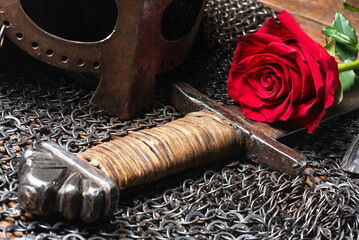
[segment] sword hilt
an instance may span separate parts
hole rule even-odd
[[[19,202],[28,211],[36,215],[47,215],[58,212],[68,219],[79,217],[86,222],[91,222],[108,217],[116,210],[119,194],[118,190],[153,181],[170,174],[176,173],[195,166],[224,158],[241,152],[245,144],[244,135],[239,134],[231,125],[230,121],[207,110],[190,113],[185,117],[156,128],[141,130],[121,138],[117,137],[108,142],[96,146],[76,156],[66,151],[56,144],[46,142],[41,144],[35,149],[29,149],[25,154],[25,159],[21,162],[19,172]]]
[[[147,129],[132,133],[125,137],[118,137],[108,142],[96,146],[76,156],[87,161],[93,166],[97,168],[116,183],[119,188],[122,189],[141,184],[157,180],[165,176],[182,171],[189,168],[220,159],[223,159],[234,154],[239,153],[242,148],[244,141],[243,137],[234,130],[229,121],[211,112],[205,110],[203,111],[190,113],[185,117],[156,128]]]
[[[296,175],[302,172],[305,167],[305,156],[277,141],[256,128],[243,117],[221,106],[196,92],[185,84],[173,85],[172,101],[177,106],[188,106],[180,112],[191,112],[185,117],[156,128],[138,131],[122,138],[114,138],[110,142],[101,144],[76,156],[69,153],[54,143],[43,143],[36,149],[30,150],[25,155],[28,159],[22,162],[19,173],[19,202],[26,210],[39,215],[47,215],[58,211],[66,218],[71,219],[77,216],[87,222],[95,221],[102,217],[107,217],[116,210],[119,195],[118,191],[128,187],[156,180],[166,175],[172,174],[205,163],[221,159],[243,152],[246,157],[258,163],[292,175]]]

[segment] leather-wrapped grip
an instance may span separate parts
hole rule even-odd
[[[114,181],[120,189],[156,180],[168,175],[202,164],[225,158],[229,156],[240,152],[242,146],[244,146],[244,139],[238,134],[227,120],[208,111],[192,112],[185,117],[156,128],[142,130],[121,138],[116,138],[106,143],[101,144],[76,156],[87,161],[93,166],[97,168]]]

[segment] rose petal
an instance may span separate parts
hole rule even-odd
[[[233,92],[229,89],[228,93],[229,93],[232,98],[233,99],[238,102],[246,105],[253,108],[259,108],[263,106],[267,106],[276,105],[281,102],[283,101],[281,100],[269,100],[261,98],[261,97],[258,93],[258,89],[262,88],[257,77],[254,80],[252,74],[254,70],[249,72],[243,74],[242,73],[240,77],[238,77],[236,82],[235,83],[236,87],[241,90]]]
[[[285,75],[289,77],[289,71],[285,70],[291,68],[298,69],[298,67],[296,64],[294,59],[283,57],[270,53],[261,53],[263,54],[259,54],[252,56],[251,56],[243,60],[242,64],[245,64],[245,69],[248,69],[245,71],[247,71],[258,66],[267,65],[280,65],[280,69],[282,69]],[[274,70],[278,68],[273,69]]]
[[[259,82],[258,80],[259,86],[257,89],[257,94],[260,98],[264,99],[269,100],[269,101],[274,99],[276,94],[278,93],[275,91],[279,89],[280,82],[274,74],[267,73],[263,73],[261,77]]]
[[[289,31],[288,30],[284,25],[280,23],[275,21],[272,16],[272,18],[268,18],[264,24],[257,32],[258,33],[266,33],[275,36],[279,38],[284,42],[289,41],[294,39],[294,38],[293,34]]]
[[[288,97],[279,104],[273,108],[259,108],[258,110],[262,115],[266,117],[268,123],[269,122],[274,122],[279,120],[284,121],[288,120],[290,118],[293,111],[293,107],[290,103],[290,95],[289,93]]]
[[[307,60],[308,66],[310,70],[313,81],[315,88],[316,92],[316,96],[312,96],[315,97],[318,99],[324,99],[325,91],[325,89],[320,69],[318,62],[314,61],[311,57],[306,47],[299,44],[299,45],[301,48],[305,58]]]
[[[285,61],[287,65],[288,63],[288,68],[291,68],[299,70],[297,63],[295,61],[296,49],[294,49],[283,44],[273,42],[269,44],[268,44],[266,48],[263,51],[263,53],[267,53],[271,54],[272,58],[276,59],[276,60],[281,62]]]
[[[238,102],[245,104],[250,107],[253,108],[258,108],[262,107],[265,103],[257,94],[257,90],[252,87],[248,82],[248,78],[247,80],[245,77],[243,77],[241,82],[239,82],[240,87],[241,85],[241,90],[237,97]],[[276,104],[273,102],[269,103],[272,104]]]
[[[320,102],[316,102],[316,99],[312,99],[311,101],[301,104],[298,107],[297,111],[293,114],[292,118],[301,125],[306,127],[308,129],[308,133],[312,132],[316,129],[320,122],[322,118],[325,114],[325,109],[324,111],[323,106]]]
[[[325,91],[326,93],[324,103],[325,108],[329,108],[333,103],[335,98],[335,92],[339,85],[339,77],[338,66],[334,58],[332,57],[327,59],[327,63],[325,66],[327,67],[322,70],[326,73],[326,80]]]
[[[319,53],[317,45],[317,43],[308,36],[295,20],[292,15],[285,11],[282,11],[278,16],[278,18],[281,24],[288,29],[288,30],[294,37],[296,41],[300,44],[305,45],[308,50],[308,51],[313,58],[317,61],[319,60]]]
[[[302,91],[296,91],[296,93],[293,100],[295,102],[300,102],[308,100],[311,97],[315,95],[315,88],[311,74],[310,69],[308,66],[306,59],[305,59],[301,49],[299,47],[297,43],[293,43],[289,45],[289,46],[296,50],[295,53],[295,59],[297,64],[300,70],[301,80],[302,81],[293,81],[293,88],[295,89],[299,89]]]
[[[256,33],[238,39],[239,44],[236,51],[228,80],[228,92],[233,99],[239,102],[245,115],[253,120],[270,122],[277,121],[285,121],[291,118],[306,127],[310,133],[317,127],[326,110],[334,101],[335,92],[339,84],[337,65],[334,58],[327,53],[324,48],[310,38],[299,26],[292,16],[284,10],[279,16],[280,23],[276,22],[272,18],[267,20],[264,26]]]
[[[262,65],[264,66],[259,66],[251,68],[248,72],[242,74],[246,74],[245,78],[248,83],[252,88],[256,90],[258,96],[264,101],[265,105],[272,105],[270,101],[273,101],[282,96],[279,95],[286,95],[288,89],[286,85],[286,77],[283,72],[280,66],[276,68],[271,65]],[[263,78],[268,77],[269,73],[271,76],[270,81],[264,82]],[[250,94],[250,92],[246,92],[242,91],[244,95],[245,94]],[[242,85],[247,83],[241,82]]]
[[[268,122],[265,116],[260,112],[256,109],[251,108],[246,106],[246,105],[242,103],[240,104],[244,115],[249,118],[256,121],[267,122]]]
[[[258,107],[264,105],[270,106],[276,104],[280,100],[282,101],[287,95],[289,91],[288,80],[287,78],[290,78],[290,73],[287,67],[287,61],[273,54],[257,54],[259,55],[249,57],[245,59],[231,72],[227,83],[229,95],[236,101],[240,102],[242,101],[246,104],[252,107]],[[278,76],[274,90],[276,90],[270,94],[264,92],[266,91],[261,85],[260,80],[263,69],[268,69]],[[247,96],[255,93],[259,98],[255,98],[252,96]],[[247,88],[248,83],[252,89]],[[231,79],[237,79],[236,83]],[[261,100],[263,104],[259,104]],[[283,63],[279,61],[285,61]],[[265,64],[267,65],[260,65]]]
[[[228,92],[231,98],[237,102],[241,103],[242,102],[249,105],[250,107],[255,108],[261,107],[263,105],[263,101],[258,97],[256,93],[256,89],[252,87],[248,80],[248,72],[246,73],[241,71],[237,71],[237,69],[233,71],[230,74],[227,84],[228,88]]]
[[[287,84],[287,77],[286,73],[288,69],[284,68],[284,70],[281,65],[282,64],[274,64],[272,65],[266,65],[266,67],[268,71],[267,76],[269,73],[271,82],[267,85],[265,85],[261,84],[268,89],[271,89],[271,93],[266,95],[266,99],[274,101],[274,100],[278,100],[283,97],[287,95],[289,90]],[[268,70],[270,69],[271,71]]]
[[[279,38],[268,34],[260,33],[254,33],[244,37],[242,36],[237,39],[238,43],[238,45],[234,54],[233,60],[232,67],[237,65],[245,58],[252,55],[262,52],[263,50],[269,43],[274,42],[281,42],[283,41]]]

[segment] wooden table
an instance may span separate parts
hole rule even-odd
[[[359,13],[352,12],[348,10],[345,10],[341,0],[258,0],[258,2],[261,2],[267,6],[279,12],[285,10],[289,12],[293,15],[305,32],[310,36],[316,41],[323,45],[325,44],[325,40],[321,31],[324,26],[331,26],[335,16],[336,11],[340,11],[350,20],[353,27],[357,29],[357,36],[359,36]],[[354,6],[359,7],[359,0],[347,0],[347,2]]]

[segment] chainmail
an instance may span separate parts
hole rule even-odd
[[[169,76],[185,80],[222,105],[234,104],[228,97],[225,84],[235,45],[233,41],[238,35],[255,32],[265,19],[276,14],[261,4],[247,0],[208,0],[202,28],[190,58],[177,70],[159,77],[158,93],[154,102],[136,118],[130,121],[121,121],[89,103],[92,92],[69,79],[62,71],[32,60],[7,41],[0,53],[0,153],[1,163],[0,186],[1,215],[0,228],[3,234],[0,238],[15,237],[22,239],[164,239],[359,239],[359,196],[358,177],[342,171],[339,165],[342,157],[351,142],[359,132],[359,112],[353,112],[320,125],[316,131],[299,141],[295,148],[305,153],[308,158],[307,169],[302,175],[294,178],[259,166],[245,159],[231,159],[187,171],[151,184],[122,190],[119,209],[113,218],[100,223],[84,224],[77,221],[66,221],[58,217],[42,218],[29,215],[17,204],[17,167],[19,159],[26,148],[37,145],[41,141],[55,141],[71,152],[77,153],[109,139],[112,134],[122,136],[139,129],[157,126],[182,116],[168,103],[164,93],[166,87],[165,78]]]

